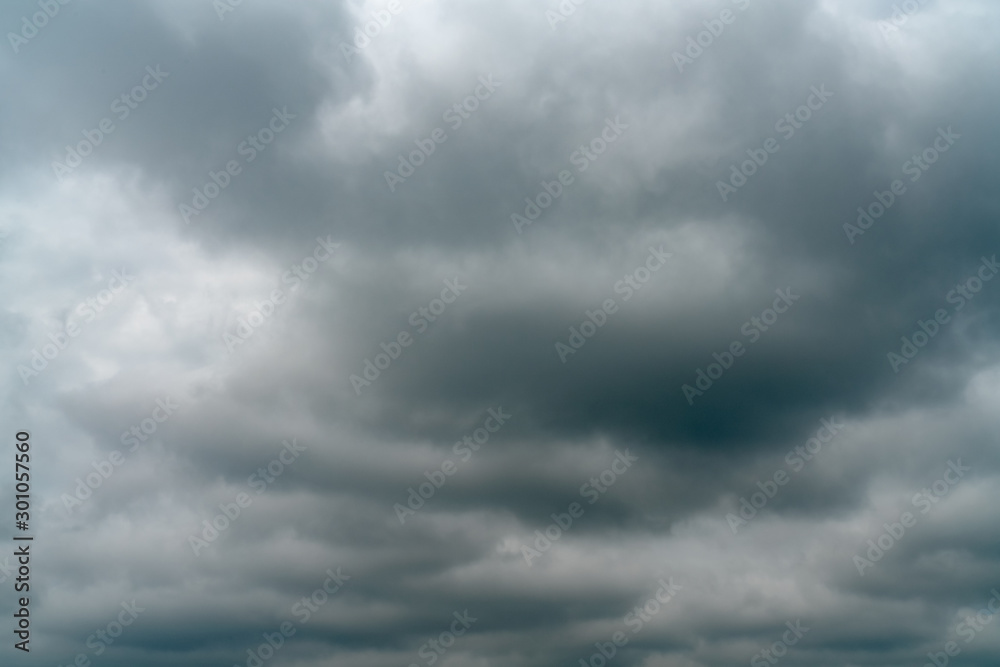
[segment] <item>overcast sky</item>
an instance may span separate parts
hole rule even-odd
[[[997,665],[1000,660],[1000,453],[1000,234],[999,5],[993,0],[504,0],[242,0],[8,0],[1,5],[0,106],[0,343],[4,437],[31,432],[31,653],[14,650],[14,547],[0,552],[5,665],[368,667],[640,667]],[[13,445],[4,449],[2,540],[14,544]]]

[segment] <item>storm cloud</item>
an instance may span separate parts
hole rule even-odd
[[[31,653],[8,631],[3,665],[281,666],[664,667],[998,664],[1000,637],[992,615],[1000,606],[1000,420],[1000,227],[998,84],[1000,7],[982,0],[462,1],[19,0],[2,4],[0,218],[2,405],[12,471],[15,432],[31,433]],[[15,628],[17,563],[12,546],[0,558],[3,612]],[[13,475],[0,480],[6,538],[15,537]]]

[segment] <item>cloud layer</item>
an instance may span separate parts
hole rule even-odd
[[[545,3],[451,0],[97,3],[5,3],[0,20],[10,33],[0,67],[10,103],[1,105],[0,273],[9,288],[0,312],[4,423],[33,440],[32,654],[2,648],[4,664],[193,665],[380,665],[721,667],[736,664],[895,666],[923,664],[938,654],[972,667],[997,664],[1000,635],[985,607],[1000,605],[999,461],[1000,319],[997,88],[999,8],[985,0]],[[5,587],[15,576],[0,556]]]

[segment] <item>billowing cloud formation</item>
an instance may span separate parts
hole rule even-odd
[[[732,665],[996,665],[1000,640],[991,612],[1000,609],[999,457],[1000,309],[996,105],[1000,8],[985,0],[925,1],[505,2],[435,0],[375,2],[149,1],[5,3],[3,77],[0,271],[9,290],[0,311],[5,425],[32,433],[31,654],[3,645],[4,664],[381,666],[385,665],[718,667]],[[17,560],[0,556],[0,579],[12,590]],[[5,507],[13,508],[14,485],[0,481]]]

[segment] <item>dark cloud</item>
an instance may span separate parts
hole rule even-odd
[[[5,183],[0,200],[0,269],[11,288],[0,312],[6,423],[33,433],[33,646],[27,657],[4,645],[4,664],[71,664],[79,653],[101,665],[245,664],[285,621],[295,628],[265,665],[423,665],[578,665],[621,630],[629,640],[609,663],[650,667],[709,667],[753,662],[797,621],[811,628],[780,660],[787,665],[910,665],[957,640],[963,665],[995,665],[996,635],[965,620],[989,602],[998,582],[996,408],[1000,283],[991,282],[997,235],[996,8],[984,0],[943,3],[843,2],[585,3],[555,22],[559,4],[431,1],[384,4],[75,1],[0,59],[8,102],[0,111]],[[61,180],[52,169],[106,118],[116,126]],[[0,8],[0,23],[16,34],[41,5],[19,1]],[[96,639],[132,601],[144,610],[112,643]],[[122,100],[153,71],[169,72],[122,118]],[[105,304],[102,289],[123,268],[136,278]],[[682,587],[668,603],[648,606],[664,579]],[[445,649],[453,620],[465,612],[477,620]],[[372,39],[348,59],[343,48],[367,25]],[[916,519],[899,537],[891,534],[906,511]],[[853,231],[859,213],[886,209]],[[819,444],[822,424],[843,425]]]

